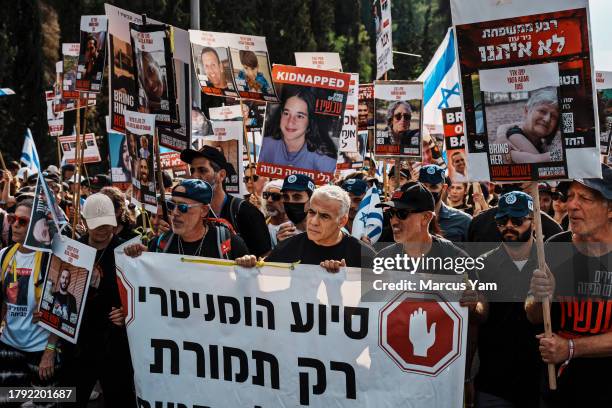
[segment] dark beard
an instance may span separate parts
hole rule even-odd
[[[505,228],[501,233],[503,242],[509,244],[514,244],[518,245],[529,241],[532,237],[532,231],[528,230],[521,234],[514,230]],[[514,239],[510,239],[506,238],[506,233],[509,233],[516,238]]]

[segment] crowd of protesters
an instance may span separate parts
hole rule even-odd
[[[390,170],[385,177],[376,175],[376,161],[368,159],[365,167],[318,188],[308,175],[298,174],[271,180],[257,175],[254,167],[246,167],[244,181],[250,194],[242,199],[224,192],[225,178],[235,171],[217,149],[206,146],[199,150],[183,150],[180,158],[189,165],[189,178],[174,180],[166,174],[164,180],[169,218],[164,220],[161,210],[152,215],[130,204],[129,195],[115,187],[107,174],[76,180],[74,166],[48,167],[39,177],[13,161],[2,174],[2,207],[0,211],[2,283],[0,294],[3,324],[0,339],[0,386],[77,386],[77,406],[86,406],[97,382],[102,391],[105,407],[134,406],[133,371],[116,280],[114,248],[139,235],[142,241],[125,247],[126,255],[136,257],[147,251],[229,259],[244,267],[254,267],[260,259],[276,262],[297,262],[318,265],[333,273],[344,267],[364,267],[364,259],[405,254],[410,256],[483,257],[486,266],[476,278],[510,287],[511,301],[495,299],[495,294],[465,293],[461,303],[469,309],[470,328],[465,386],[466,406],[489,407],[543,407],[612,406],[612,396],[606,387],[612,362],[612,294],[608,291],[583,290],[590,283],[612,286],[609,256],[612,239],[612,169],[603,164],[603,178],[539,185],[542,230],[547,243],[547,270],[539,270],[536,256],[534,206],[530,184],[451,183],[444,169],[434,164]],[[36,324],[45,254],[24,247],[36,184],[40,176],[47,182],[63,211],[72,219],[74,202],[80,200],[81,222],[75,227],[79,241],[96,249],[95,269],[99,275],[90,288],[77,344],[65,343]],[[378,188],[382,196],[383,230],[375,250],[367,236],[354,237],[350,234],[361,202],[370,187]],[[552,298],[553,337],[544,336],[542,299]],[[558,375],[558,391],[547,388],[546,366],[555,363]],[[382,186],[392,186],[384,195]]]

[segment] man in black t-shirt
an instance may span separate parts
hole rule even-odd
[[[560,233],[547,241],[546,254],[548,271],[534,270],[531,286],[532,296],[526,302],[527,315],[532,323],[540,324],[543,320],[541,299],[554,296],[551,308],[551,317],[554,335],[548,338],[543,334],[538,335],[542,360],[546,363],[557,364],[558,370],[557,391],[548,393],[544,396],[551,407],[612,407],[612,395],[609,391],[610,373],[612,366],[612,272],[612,169],[602,163],[603,179],[587,179],[573,181],[569,187],[567,198],[567,207],[571,231]]]
[[[260,257],[268,254],[272,246],[264,216],[259,209],[247,201],[227,194],[224,189],[224,185],[226,178],[238,177],[232,165],[228,163],[223,153],[211,146],[205,146],[198,151],[191,149],[181,151],[181,160],[189,164],[191,177],[207,182],[212,187],[212,196],[208,206],[215,217],[221,218],[229,222],[233,229],[244,241],[248,248],[248,252]]]
[[[66,269],[63,269],[60,274],[59,281],[59,290],[53,293],[53,301],[51,302],[52,308],[52,313],[64,320],[69,322],[71,314],[77,313],[76,300],[74,296],[68,292],[68,288],[71,278],[70,271]]]
[[[476,405],[483,408],[490,407],[538,408],[540,398],[540,372],[543,366],[538,351],[538,342],[535,336],[541,332],[541,326],[533,326],[527,318],[524,308],[524,301],[528,292],[533,269],[537,267],[537,259],[533,236],[533,199],[523,192],[510,192],[500,197],[498,209],[495,220],[503,242],[499,247],[483,255],[485,268],[478,273],[482,283],[496,283],[497,291],[484,294],[488,301],[488,311],[486,320],[478,327],[478,352],[480,364],[478,373],[475,379],[476,397]]]
[[[316,189],[311,197],[307,214],[306,232],[299,234],[280,243],[265,260],[271,262],[293,263],[299,261],[305,264],[319,265],[331,272],[336,272],[342,267],[360,267],[368,263],[374,253],[372,249],[363,242],[343,233],[342,229],[348,221],[348,213],[350,205],[350,199],[347,192],[338,187],[328,185]],[[255,256],[250,255],[236,259],[236,264],[246,267],[254,267],[257,260]]]
[[[187,179],[173,188],[171,199],[167,202],[171,217],[172,230],[151,241],[148,248],[141,244],[133,244],[125,248],[126,255],[136,257],[145,251],[158,252],[204,257],[233,259],[247,254],[248,250],[240,237],[231,233],[227,227],[204,222],[207,217],[212,196],[212,188],[207,182],[196,179]]]

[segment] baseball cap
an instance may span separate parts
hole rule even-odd
[[[103,187],[110,186],[112,185],[112,181],[110,177],[108,175],[102,174],[98,174],[91,178],[91,184],[93,188],[98,189],[102,189]]]
[[[430,191],[423,186],[420,182],[409,182],[393,193],[392,196],[391,201],[383,202],[375,206],[378,207],[391,207],[401,209],[409,209],[417,212],[434,211],[435,207],[434,199]]]
[[[368,184],[364,180],[360,179],[351,178],[344,181],[341,187],[346,191],[355,195],[358,196],[364,195],[368,188]]]
[[[435,185],[445,182],[445,169],[435,164],[430,165],[422,166],[419,171],[419,182],[424,183]]]
[[[603,197],[608,200],[612,200],[612,169],[607,165],[602,163],[602,178],[596,178],[576,179],[575,181],[589,188],[597,191],[602,194]]]
[[[114,227],[117,225],[114,206],[112,201],[106,194],[97,193],[90,196],[85,200],[82,211],[83,218],[87,221],[87,227],[91,230],[103,225],[110,225]]]
[[[547,193],[552,194],[552,189],[551,185],[545,182],[541,182],[543,183],[538,183],[538,189],[540,193]]]
[[[400,175],[403,175],[405,178],[410,179],[411,177],[410,171],[409,170],[404,168],[400,168]],[[395,166],[392,166],[388,174],[388,177],[394,177],[395,175]]]
[[[303,174],[295,174],[287,176],[284,180],[281,191],[289,190],[296,191],[306,191],[310,196],[315,189],[315,185],[313,181],[310,177]]]
[[[183,150],[180,155],[180,159],[184,162],[191,164],[195,158],[202,157],[207,159],[213,162],[226,171],[230,175],[236,174],[234,168],[231,164],[227,162],[224,155],[219,150],[214,147],[210,146],[203,146],[200,150],[188,149]]]
[[[507,216],[512,217],[527,217],[533,210],[533,200],[531,196],[521,191],[515,191],[504,194],[500,197],[497,212],[494,218],[499,219]]]
[[[174,187],[172,191],[172,196],[177,197],[181,197],[193,200],[201,203],[206,205],[210,203],[212,198],[212,188],[209,183],[198,179],[186,179],[181,182]],[[175,190],[179,187],[185,188],[185,192],[178,192]]]

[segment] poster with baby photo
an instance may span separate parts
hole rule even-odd
[[[37,324],[71,343],[76,344],[78,336],[90,283],[93,285],[92,278],[96,253],[95,249],[75,240],[56,234],[53,239],[52,246],[53,253],[51,257],[47,274],[44,282],[41,301],[39,305],[40,319]]]
[[[269,102],[277,102],[278,100],[272,79],[268,53],[265,37],[236,34],[232,34],[227,37],[234,80],[241,99],[261,100]]]

